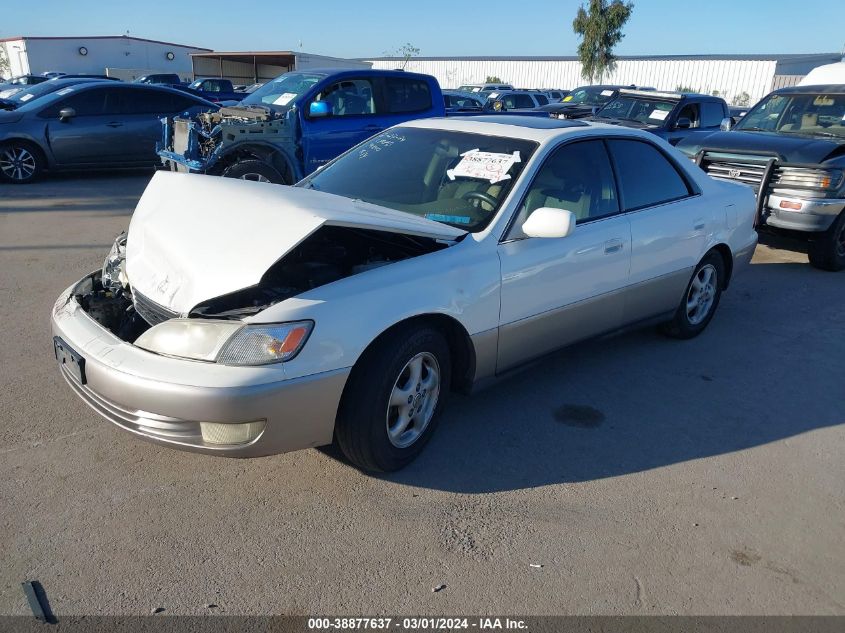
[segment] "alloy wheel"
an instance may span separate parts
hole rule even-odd
[[[240,176],[240,179],[258,182],[264,182],[268,183],[271,182],[266,176],[256,173],[247,173]]]
[[[440,391],[440,368],[435,356],[427,352],[421,352],[408,361],[395,381],[388,405],[386,420],[387,434],[392,445],[398,448],[406,448],[418,440],[432,419],[438,402]]]
[[[686,312],[689,323],[694,326],[703,322],[707,317],[713,305],[716,294],[716,285],[718,277],[715,267],[711,264],[707,264],[697,272],[690,285],[686,302]]]
[[[36,171],[36,158],[30,151],[23,147],[17,146],[12,146],[5,149],[0,152],[0,170],[8,179],[19,181],[23,181],[31,179]]]

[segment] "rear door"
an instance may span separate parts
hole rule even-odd
[[[352,147],[386,127],[377,114],[374,80],[370,77],[345,77],[341,80],[328,83],[323,86],[310,98],[306,101],[302,113],[302,143],[304,151],[304,171],[306,175]],[[314,119],[309,115],[310,104],[316,101],[326,101],[331,108],[331,115]]]
[[[119,142],[123,149],[121,162],[130,163],[154,163],[158,161],[155,151],[156,142],[161,139],[162,129],[161,119],[165,116],[181,110],[179,102],[186,100],[165,90],[159,90],[152,86],[120,87],[121,126],[115,129],[115,142]]]
[[[630,221],[631,240],[630,292],[625,306],[630,321],[636,321],[674,310],[678,304],[695,266],[703,255],[708,233],[713,230],[713,214],[702,203],[701,195],[682,173],[674,161],[655,145],[644,140],[624,139],[609,139],[607,143],[618,180],[622,207]]]

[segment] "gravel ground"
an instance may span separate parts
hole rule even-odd
[[[361,474],[329,451],[312,450],[243,462],[178,452],[138,441],[99,418],[71,393],[57,372],[49,332],[49,311],[60,290],[101,264],[114,236],[125,227],[149,173],[55,178],[29,186],[0,185],[0,451],[0,614],[28,614],[20,581],[40,580],[57,615],[92,614],[204,614],[470,613],[513,614],[845,614],[845,390],[845,275],[814,271],[796,245],[777,242],[759,246],[752,267],[732,285],[708,331],[691,342],[668,341],[649,329],[588,343],[560,353],[474,397],[455,397],[429,447],[415,464],[397,474],[378,478]]]

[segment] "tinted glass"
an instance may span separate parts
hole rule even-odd
[[[582,141],[568,144],[553,152],[537,173],[521,205],[509,239],[526,237],[520,228],[534,210],[543,207],[547,207],[572,211],[580,223],[618,213],[619,209],[612,167],[603,143],[599,141]]]
[[[725,118],[727,115],[722,104],[718,102],[703,102],[701,105],[701,122],[700,126],[704,128],[713,127],[719,127],[723,118]]]
[[[771,95],[760,102],[740,120],[734,129],[746,131],[768,131],[789,134],[845,138],[845,94],[822,94],[818,93],[800,94],[783,93]]]
[[[515,108],[532,108],[536,106],[533,100],[530,95],[524,94],[516,94],[515,97]]]
[[[152,90],[124,90],[123,95],[124,100],[123,107],[123,111],[128,114],[164,114],[174,111],[174,99],[169,93]]]
[[[619,183],[626,210],[632,210],[655,205],[685,197],[690,193],[686,183],[675,167],[658,149],[646,142],[627,140],[607,140],[608,144],[616,164]]]
[[[396,78],[387,78],[385,82],[387,104],[389,113],[404,113],[424,111],[430,109],[432,104],[431,96],[428,84],[424,81],[414,79]]]
[[[76,111],[76,116],[94,116],[106,114],[106,93],[111,92],[104,89],[93,89],[82,92],[77,92],[71,88],[67,88],[56,93],[66,97],[55,102],[39,114],[43,117],[57,117],[60,110],[64,108],[72,108]]]
[[[459,227],[468,231],[479,231],[491,221],[538,145],[530,141],[443,130],[398,127],[383,132],[362,143],[300,183],[300,186],[360,200]]]
[[[548,98],[545,95],[539,94],[536,95],[536,98],[539,105],[547,105],[549,102]]]
[[[677,102],[636,96],[629,96],[623,94],[600,109],[596,114],[597,118],[616,119],[634,121],[647,125],[658,127],[663,126],[673,109],[677,106]]]

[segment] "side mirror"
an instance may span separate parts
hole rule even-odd
[[[723,118],[720,124],[720,131],[730,131],[734,125],[734,121],[731,117]]]
[[[547,238],[561,238],[569,236],[575,229],[577,219],[573,211],[547,207],[541,207],[532,212],[522,226],[522,230],[528,237]]]
[[[688,129],[692,127],[692,123],[690,119],[685,117],[683,117],[678,119],[675,125],[675,129]]]
[[[61,122],[65,122],[70,119],[76,116],[76,113],[74,109],[69,107],[65,107],[60,110],[58,118]]]
[[[314,118],[321,118],[330,116],[332,113],[331,105],[327,102],[323,101],[315,101],[310,103],[309,108],[309,117]]]

